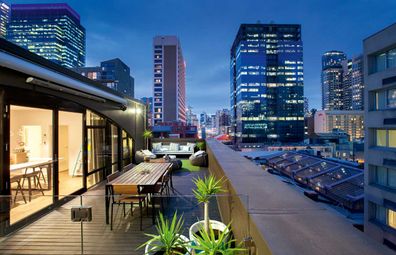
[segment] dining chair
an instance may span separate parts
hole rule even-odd
[[[133,207],[134,203],[139,204],[140,214],[140,230],[142,230],[143,212],[143,204],[146,199],[147,195],[141,193],[141,187],[138,185],[133,185],[127,184],[129,185],[116,184],[118,185],[112,185],[111,188],[111,221],[110,223],[111,227],[111,231],[113,227],[113,207],[114,205],[129,204],[131,205],[131,214],[133,214]],[[124,217],[125,215],[125,210],[124,212]]]

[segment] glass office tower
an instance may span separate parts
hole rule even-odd
[[[250,143],[298,142],[303,140],[304,132],[303,66],[303,45],[301,39],[301,26],[284,24],[241,24],[231,50],[231,61],[230,65],[231,77],[231,109],[233,117],[232,132],[235,144]]]
[[[9,19],[10,13],[10,9],[9,5],[2,0],[0,0],[0,38],[5,38],[6,36],[7,26]]]
[[[26,49],[56,63],[69,68],[85,66],[86,45],[85,29],[80,23],[80,15],[67,4],[61,3],[59,4],[15,4],[11,5],[11,18],[8,26],[7,37],[8,40]]]

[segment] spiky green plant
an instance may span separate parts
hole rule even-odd
[[[161,211],[157,219],[157,223],[156,228],[157,234],[144,234],[147,236],[152,238],[137,248],[139,249],[148,245],[152,248],[148,251],[154,253],[160,251],[164,252],[165,255],[182,254],[178,249],[188,251],[188,245],[190,245],[180,238],[180,234],[182,230],[184,223],[183,216],[178,217],[177,212],[175,212],[173,216],[171,221],[165,219]]]
[[[200,141],[196,143],[196,147],[197,146],[199,150],[205,150],[206,148],[206,144],[205,140],[201,141]]]
[[[149,140],[150,139],[153,137],[153,134],[151,130],[147,130],[147,128],[143,133],[143,137],[145,138],[146,146],[146,147],[148,150]]]
[[[196,187],[193,191],[193,193],[199,203],[204,203],[204,229],[209,232],[209,206],[210,198],[214,195],[225,190],[222,189],[223,180],[222,178],[218,180],[212,175],[209,176],[203,179],[199,177],[195,179],[193,179],[193,181]]]
[[[208,231],[201,229],[198,234],[193,234],[197,240],[197,242],[191,245],[191,249],[202,251],[202,254],[209,255],[232,255],[241,254],[247,250],[242,248],[240,243],[233,249],[232,245],[235,240],[230,238],[230,231],[226,231],[222,232],[217,235],[215,233],[211,226]],[[230,225],[228,225],[226,229],[230,229]]]

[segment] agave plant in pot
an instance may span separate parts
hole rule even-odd
[[[191,246],[192,249],[198,251],[199,254],[212,255],[228,255],[245,254],[247,250],[241,247],[241,244],[232,245],[237,241],[229,237],[231,236],[229,231],[224,231],[217,236],[213,229],[209,225],[209,231],[202,229],[195,236],[197,243],[193,243]],[[229,226],[226,227],[229,228]]]
[[[158,234],[145,234],[152,238],[137,248],[139,249],[145,246],[145,255],[179,255],[190,254],[190,242],[188,238],[180,234],[183,228],[184,222],[182,217],[178,218],[177,212],[175,212],[173,216],[171,221],[165,218],[161,212],[157,221],[156,229]]]
[[[190,227],[189,232],[189,237],[192,242],[197,244],[200,240],[195,237],[203,231],[207,232],[208,234],[211,229],[215,234],[215,236],[219,236],[223,233],[229,232],[228,227],[223,223],[219,221],[209,219],[209,206],[210,200],[212,196],[217,194],[222,191],[222,186],[223,180],[221,179],[218,180],[212,175],[204,178],[198,178],[193,180],[196,187],[193,191],[194,196],[195,196],[199,203],[204,203],[204,220],[196,222]]]

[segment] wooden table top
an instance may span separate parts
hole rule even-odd
[[[170,168],[172,164],[170,163],[140,163],[140,164],[131,169],[110,182],[106,184],[109,185],[140,185],[144,186],[145,185],[155,185],[162,177],[168,168]]]

